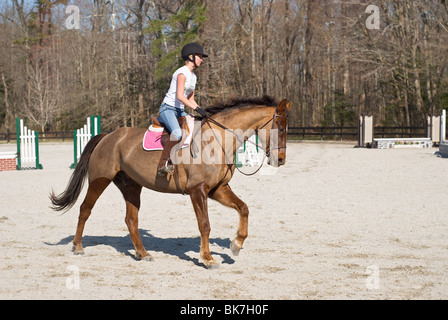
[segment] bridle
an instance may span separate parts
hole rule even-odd
[[[257,131],[262,129],[265,127],[272,121],[272,123],[271,130],[274,130],[275,126],[276,119],[279,118],[284,118],[288,119],[288,115],[281,115],[277,114],[277,108],[272,118],[266,122],[263,126],[260,127]],[[265,150],[265,157],[269,157],[270,155],[271,150],[287,149],[286,148],[286,140],[284,144],[285,145],[279,146],[280,145],[273,147],[275,148],[271,148],[271,138],[269,138],[269,143],[265,144],[267,145]],[[263,149],[262,146],[255,145],[258,147],[262,149]],[[246,141],[247,141],[254,143],[248,140],[246,140]]]
[[[220,146],[223,152],[226,159],[227,169],[225,174],[222,179],[218,182],[218,186],[222,184],[226,179],[228,173],[232,171],[232,167],[235,166],[239,172],[246,176],[251,176],[256,174],[262,167],[264,163],[266,158],[270,156],[271,150],[286,149],[286,138],[284,145],[271,148],[271,137],[269,137],[269,143],[266,143],[266,149],[262,148],[264,147],[255,143],[254,143],[246,138],[243,142],[236,133],[232,130],[223,125],[217,121],[211,118],[202,118],[200,127],[193,133],[192,142],[190,145],[190,153],[192,158],[196,158],[196,151],[195,139],[196,135],[200,132],[205,123],[207,124],[213,133],[215,139]],[[247,141],[253,144],[260,149],[264,150],[264,157],[258,169],[254,172],[249,174],[242,171],[235,164],[235,157],[231,163],[228,158],[225,150],[212,127],[211,127],[210,123],[212,123],[228,132],[232,133],[236,138],[239,142],[243,143]],[[278,118],[284,118],[288,119],[288,115],[281,115],[277,114],[278,106],[275,111],[273,116],[264,124],[256,130],[256,134],[260,130],[267,126],[272,121],[271,132],[275,128],[275,124]],[[177,187],[181,192],[184,196],[186,194],[185,189],[182,188],[180,184],[178,172],[179,171],[175,170],[175,182]]]
[[[223,129],[228,132],[232,133],[240,143],[248,142],[254,145],[258,148],[264,151],[264,157],[262,162],[258,169],[254,172],[249,174],[243,172],[236,166],[237,170],[244,175],[249,176],[256,174],[260,170],[264,163],[265,159],[269,157],[272,150],[286,149],[286,139],[284,145],[278,145],[271,148],[271,137],[269,137],[269,143],[266,143],[266,148],[247,139],[246,137],[242,142],[238,135],[234,133],[234,131],[228,128],[217,121],[211,118],[203,118],[201,124],[201,129],[204,124],[207,124],[212,131],[216,141],[219,143],[226,159],[226,163],[228,164],[228,169],[223,179],[224,180],[227,175],[228,171],[230,171],[232,166],[235,164],[234,161],[230,162],[222,145],[220,141],[217,137],[213,129],[210,124],[210,122]],[[273,116],[264,124],[256,130],[256,134],[260,130],[264,128],[271,122],[272,122],[271,130],[275,129],[275,123],[278,122],[277,118],[284,118],[288,119],[288,115],[278,115],[278,106],[275,111]]]

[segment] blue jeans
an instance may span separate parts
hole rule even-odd
[[[187,116],[186,112],[178,108],[169,105],[163,102],[159,109],[160,116],[158,118],[159,122],[163,122],[170,132],[178,141],[182,139],[182,131],[180,127],[177,119],[183,116],[185,117]]]

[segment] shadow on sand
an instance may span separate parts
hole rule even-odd
[[[180,237],[172,238],[160,238],[154,236],[146,230],[139,229],[143,244],[148,251],[159,252],[177,257],[183,260],[192,262],[196,265],[204,267],[206,266],[197,259],[189,257],[186,253],[191,251],[199,253],[200,245],[200,237],[190,238],[184,238]],[[100,245],[108,245],[112,247],[118,252],[137,260],[133,253],[128,250],[134,249],[129,235],[121,237],[117,236],[83,236],[82,240],[84,249]],[[230,239],[214,238],[210,238],[210,244],[215,244],[221,247],[228,248],[230,247]],[[211,251],[212,255],[219,256],[223,259],[222,264],[233,264],[235,261],[228,254]],[[45,242],[45,244],[50,246],[67,245],[73,241],[74,236],[69,236],[56,243]]]

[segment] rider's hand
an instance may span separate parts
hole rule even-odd
[[[203,118],[208,118],[208,114],[207,114],[206,110],[203,109],[198,106],[198,108],[197,106],[194,110],[200,114]]]

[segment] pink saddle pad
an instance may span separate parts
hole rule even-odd
[[[155,131],[147,130],[144,136],[143,141],[143,146],[144,150],[149,151],[163,150],[163,147],[161,141],[162,133],[163,131],[159,132]]]
[[[143,149],[147,151],[152,151],[163,150],[161,139],[162,138],[163,128],[155,128],[152,125],[146,132],[143,139]],[[194,118],[190,116],[187,116],[187,119],[190,132],[183,145],[182,148],[186,148],[190,145],[194,129]]]

